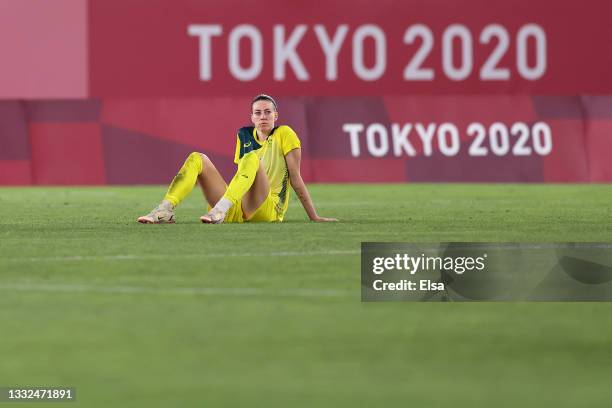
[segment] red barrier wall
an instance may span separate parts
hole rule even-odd
[[[263,91],[279,98],[281,121],[292,126],[303,140],[305,180],[324,182],[476,181],[485,182],[612,182],[612,164],[605,158],[612,145],[612,79],[611,26],[612,3],[606,0],[558,1],[505,0],[494,4],[484,0],[383,0],[371,1],[333,0],[324,6],[305,0],[290,1],[268,0],[258,6],[274,11],[265,22],[253,13],[253,3],[247,0],[229,2],[165,0],[57,0],[51,10],[44,0],[5,0],[0,18],[0,142],[0,184],[116,184],[167,183],[189,151],[206,151],[227,179],[234,170],[232,159],[236,129],[248,124],[249,98]]]
[[[488,182],[612,182],[612,168],[607,158],[611,147],[612,113],[612,97],[549,97],[503,96],[431,97],[337,98],[279,98],[280,123],[292,125],[303,142],[304,176],[307,181],[324,182],[438,182],[447,181]],[[249,98],[134,99],[133,100],[0,102],[0,129],[3,145],[0,155],[0,184],[140,184],[168,182],[187,155],[193,150],[208,154],[228,180],[234,171],[233,157],[236,129],[248,124]]]
[[[0,98],[11,99],[64,98],[86,98],[88,94],[88,78],[87,43],[88,37],[87,2],[83,0],[2,0],[0,4],[0,57],[2,62],[0,66]]]
[[[91,95],[97,97],[155,97],[251,95],[259,93],[263,87],[273,95],[352,96],[402,94],[497,94],[518,93],[566,95],[591,94],[612,94],[612,53],[608,52],[612,29],[609,18],[612,13],[612,3],[607,0],[508,0],[492,2],[488,0],[331,0],[322,5],[310,0],[268,0],[258,3],[260,14],[251,0],[220,2],[209,0],[190,1],[158,0],[147,2],[132,0],[91,0],[89,10]]]

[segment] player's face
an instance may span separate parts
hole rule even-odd
[[[276,110],[273,103],[269,101],[262,100],[260,101],[256,101],[252,106],[252,111],[251,118],[252,122],[255,126],[258,131],[267,135],[271,132],[278,117],[278,114]]]

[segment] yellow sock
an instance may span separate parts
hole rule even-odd
[[[167,200],[171,202],[174,207],[179,204],[192,190],[196,184],[198,175],[202,174],[203,166],[202,159],[199,153],[193,152],[188,157],[179,171],[172,181],[166,194],[163,200]]]
[[[224,197],[231,201],[233,205],[239,204],[245,193],[249,190],[253,183],[257,172],[259,168],[259,158],[256,152],[253,151],[246,154],[239,160],[237,172],[230,183],[225,193]]]

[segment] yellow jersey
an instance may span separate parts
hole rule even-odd
[[[285,155],[294,149],[302,147],[300,141],[296,133],[289,126],[284,125],[273,128],[271,133],[265,141],[258,141],[255,127],[244,127],[238,130],[236,147],[234,161],[237,165],[244,155],[252,151],[256,152],[261,162],[269,180],[270,188],[270,193],[275,200],[275,210],[279,220],[282,220],[288,207],[289,195],[289,175],[285,159]]]

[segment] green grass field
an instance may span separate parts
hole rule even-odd
[[[609,377],[612,364],[612,303],[361,303],[359,250],[361,241],[514,241],[521,242],[612,241],[612,185],[312,185],[310,190],[321,215],[339,217],[341,223],[310,224],[293,196],[286,222],[279,224],[203,225],[197,221],[204,211],[202,197],[196,190],[177,211],[177,225],[140,225],[134,221],[160,200],[164,187],[86,188],[0,188],[0,361],[0,386],[76,386],[78,402],[52,406],[113,407],[340,407],[351,406],[476,407],[610,407]]]

